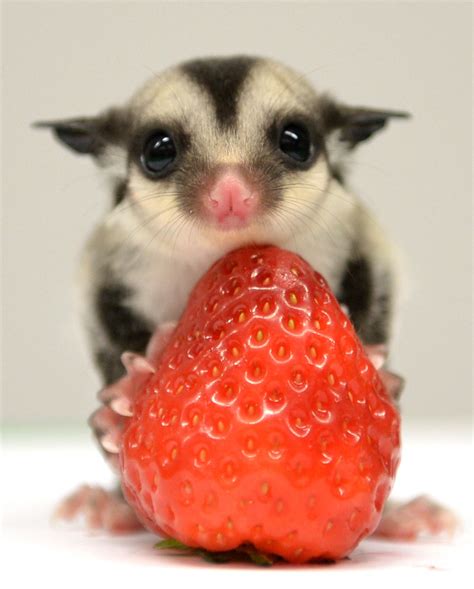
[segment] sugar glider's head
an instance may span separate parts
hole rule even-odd
[[[138,216],[142,221],[142,228],[164,240],[175,236],[174,225],[211,240],[235,240],[236,234],[252,239],[269,231],[294,231],[317,211],[318,203],[326,196],[331,182],[343,182],[345,156],[359,144],[385,125],[389,118],[406,116],[399,112],[347,107],[313,89],[301,75],[273,60],[246,56],[200,59],[178,65],[153,78],[122,107],[110,109],[96,117],[39,123],[52,128],[60,141],[78,153],[92,155],[112,180],[114,204],[125,213]]]

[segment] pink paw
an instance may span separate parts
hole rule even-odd
[[[438,535],[445,534],[452,537],[459,525],[458,519],[453,512],[423,494],[406,503],[388,506],[374,535],[395,540],[414,540],[423,535]]]
[[[114,383],[106,387],[99,392],[98,397],[102,404],[89,418],[89,424],[95,435],[106,459],[112,469],[118,472],[118,455],[122,433],[128,419],[132,414],[133,403],[136,391],[155,371],[154,367],[158,364],[160,356],[176,324],[171,322],[162,325],[156,330],[147,347],[146,355],[142,356],[136,353],[127,351],[122,354],[121,359],[128,373]],[[134,376],[133,383],[130,375]]]
[[[175,323],[167,323],[157,329],[149,342],[145,356],[130,352],[123,352],[122,360],[127,372],[121,379],[101,390],[97,396],[102,404],[89,418],[89,424],[109,465],[118,473],[119,469],[118,456],[123,429],[132,413],[135,390],[134,386],[141,386],[140,376],[145,381],[154,372],[160,356],[171,334],[175,327]],[[55,513],[56,519],[71,520],[82,515],[90,529],[102,529],[112,533],[129,533],[143,528],[133,511],[118,492],[107,491],[99,487],[84,485],[62,501]],[[132,373],[136,384],[132,387]]]

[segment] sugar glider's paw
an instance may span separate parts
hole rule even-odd
[[[100,391],[98,395],[101,406],[89,417],[89,424],[107,461],[114,471],[120,472],[118,456],[123,430],[132,414],[134,397],[137,389],[153,373],[168,340],[175,327],[176,323],[165,323],[157,329],[149,342],[145,356],[130,352],[124,352],[121,358],[126,370],[126,375]],[[103,529],[112,533],[126,533],[140,530],[142,526],[133,511],[118,491],[107,491],[99,487],[84,485],[62,501],[55,513],[56,519],[71,520],[81,515],[84,516],[87,526],[92,529]]]
[[[381,521],[373,535],[395,540],[415,540],[421,536],[435,536],[445,534],[452,537],[459,526],[459,521],[451,510],[437,503],[427,496],[421,495],[406,503],[388,504]]]
[[[171,334],[175,328],[176,323],[171,322],[160,325],[151,338],[144,356],[136,353],[127,351],[122,354],[121,359],[127,373],[117,381],[103,388],[97,396],[102,405],[89,417],[89,424],[109,465],[118,473],[118,455],[122,433],[128,419],[132,415],[134,398],[137,390],[141,388],[142,384],[153,374]]]
[[[142,529],[142,526],[131,508],[126,502],[119,491],[109,491],[97,486],[83,485],[61,502],[58,506],[54,515],[55,519],[71,521],[82,516],[88,528],[92,530],[103,530],[113,534],[123,534],[136,532]]]
[[[176,322],[167,322],[156,329],[148,344],[145,355],[141,355],[137,353],[128,351],[123,352],[121,356],[121,360],[126,370],[126,374],[122,378],[99,391],[98,397],[102,404],[108,407],[119,415],[126,417],[130,417],[132,413],[131,408],[135,394],[135,391],[141,378],[145,380],[155,372],[155,366],[157,366],[161,355],[170,337],[176,326]]]

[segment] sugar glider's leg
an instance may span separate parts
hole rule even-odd
[[[99,399],[102,404],[90,417],[89,423],[107,462],[115,472],[119,473],[118,455],[122,433],[127,421],[132,414],[131,409],[136,388],[141,378],[146,379],[153,372],[165,345],[175,327],[175,323],[168,323],[161,326],[152,337],[147,348],[146,357],[132,352],[124,352],[121,359],[128,373],[114,383],[99,391]],[[113,533],[133,533],[143,528],[141,524],[125,500],[119,489],[109,491],[97,486],[83,485],[60,503],[55,514],[57,519],[71,520],[83,515],[87,526],[92,529],[101,529]]]
[[[148,345],[144,356],[133,352],[125,351],[121,356],[121,361],[127,373],[117,381],[103,388],[98,395],[101,406],[90,416],[89,423],[104,454],[111,467],[116,470],[118,465],[116,459],[119,449],[122,432],[127,420],[132,414],[133,399],[142,382],[146,381],[149,376],[155,372],[155,367],[168,340],[176,325],[173,321],[160,326],[155,332]]]

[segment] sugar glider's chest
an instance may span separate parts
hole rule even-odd
[[[148,263],[136,268],[126,277],[127,285],[131,291],[130,306],[154,325],[158,325],[163,322],[177,320],[184,309],[192,288],[214,260],[210,258],[208,264],[194,262],[193,264],[186,263],[180,260],[165,257],[152,260]]]
[[[187,260],[176,257],[163,256],[156,255],[131,269],[124,278],[131,294],[129,303],[132,308],[154,325],[178,319],[183,311],[191,291],[199,279],[216,260],[226,252],[215,251],[206,253],[198,252]],[[303,257],[329,281],[331,288],[337,291],[346,263],[346,257],[341,249],[336,250],[327,245],[323,247],[317,247],[312,243],[308,243],[303,239],[293,243],[275,244],[295,252]]]

